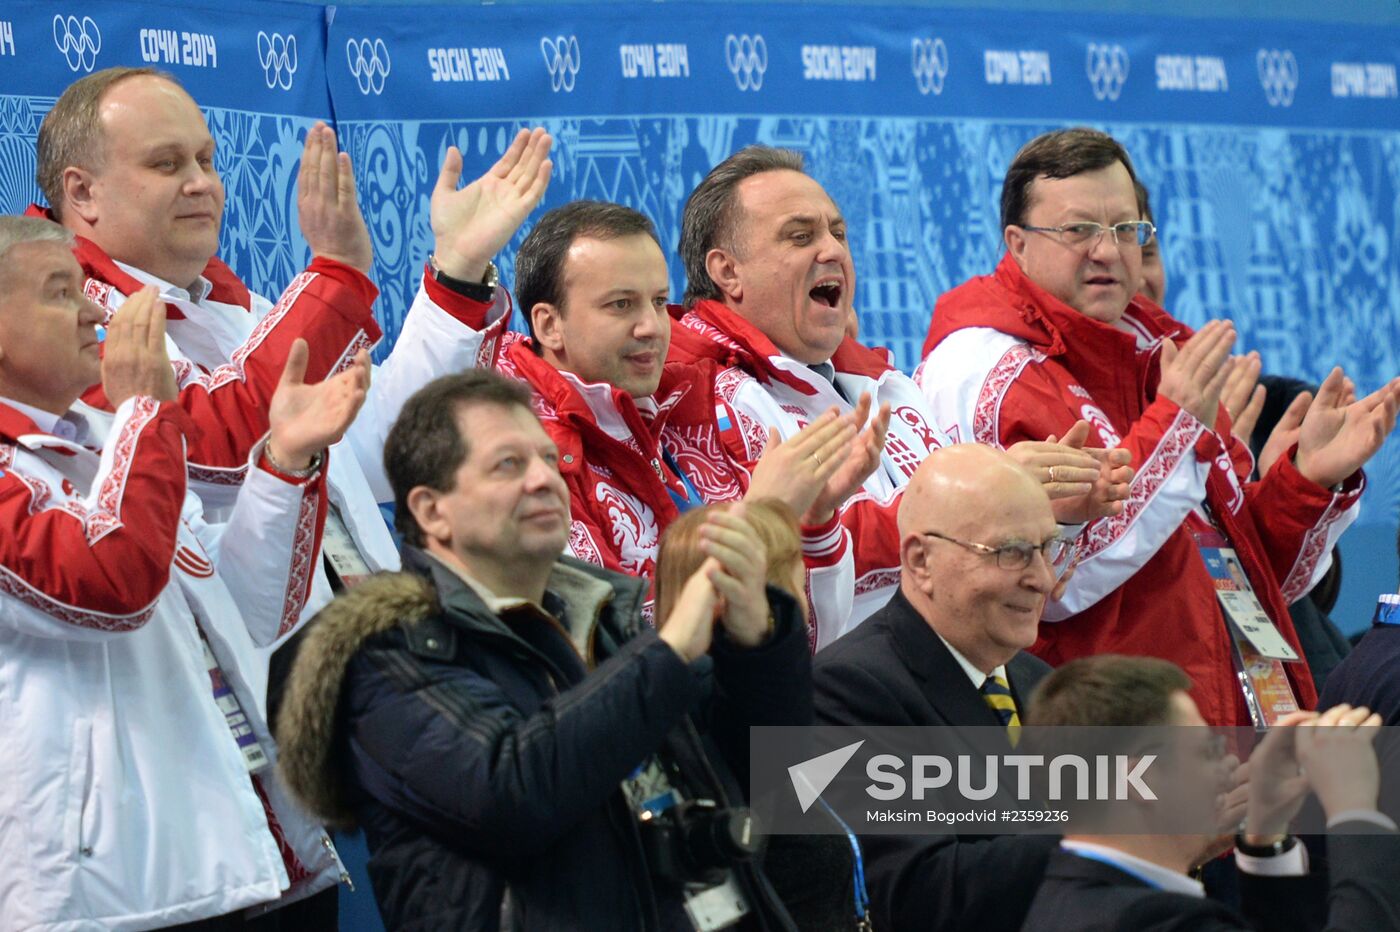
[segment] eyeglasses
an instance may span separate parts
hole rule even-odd
[[[1022,226],[1022,230],[1055,234],[1057,239],[1065,245],[1078,248],[1096,244],[1100,237],[1109,232],[1117,245],[1142,247],[1153,241],[1156,226],[1146,221],[1127,221],[1107,226],[1094,222],[1082,222],[1053,227]]]
[[[1072,542],[1058,536],[1051,537],[1038,545],[1022,542],[1012,543],[994,547],[975,542],[963,540],[932,531],[926,531],[921,534],[953,543],[978,554],[995,556],[998,568],[1014,571],[1023,569],[1030,565],[1033,556],[1038,552],[1053,569],[1069,552]]]

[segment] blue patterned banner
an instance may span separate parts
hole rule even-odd
[[[60,93],[76,79],[110,66],[151,66],[175,75],[204,109],[217,144],[216,161],[228,194],[221,239],[221,254],[256,290],[276,295],[307,262],[310,254],[295,224],[295,183],[305,129],[332,114],[325,70],[325,11],[318,6],[248,1],[233,5],[202,2],[174,4],[93,2],[26,4],[0,2],[0,209],[13,214],[42,199],[35,182],[35,145],[39,124]]]
[[[68,83],[96,70],[116,65],[156,67],[176,75],[203,107],[229,107],[255,112],[324,117],[330,115],[324,68],[324,12],[321,8],[291,4],[240,2],[236,4],[188,3],[123,3],[86,0],[82,2],[0,4],[0,85],[6,94],[58,95]]]
[[[740,146],[756,141],[798,149],[849,218],[863,339],[892,348],[901,367],[914,367],[936,297],[968,277],[993,269],[1001,249],[997,202],[1001,177],[1017,148],[1041,130],[1079,122],[1100,126],[1124,140],[1153,196],[1170,283],[1167,305],[1192,326],[1216,316],[1236,320],[1243,348],[1262,352],[1266,371],[1320,380],[1334,361],[1345,365],[1364,391],[1400,370],[1400,133],[1400,30],[1372,26],[922,8],[822,7],[820,17],[802,5],[640,3],[337,8],[287,4],[19,3],[0,0],[0,207],[15,212],[34,199],[33,146],[39,120],[68,82],[99,67],[152,64],[174,72],[207,110],[229,196],[222,255],[257,289],[276,293],[307,258],[293,213],[295,170],[306,126],[332,113],[354,164],[375,243],[380,315],[391,338],[405,313],[430,243],[428,197],[448,144],[463,149],[468,176],[485,171],[520,126],[543,124],[555,135],[555,174],[544,207],[586,196],[621,201],[650,214],[673,253],[685,196],[710,167]],[[1394,443],[1372,465],[1365,520],[1393,523],[1400,496],[1400,451]],[[518,236],[498,262],[509,282]],[[684,285],[679,262],[672,261],[673,295]]]
[[[862,7],[843,23],[796,5],[617,5],[550,7],[548,18],[521,15],[519,6],[472,8],[461,23],[444,23],[442,7],[338,9],[331,30],[330,80],[339,112],[411,119],[692,112],[780,115],[861,115],[1106,121],[1150,114],[1156,121],[1368,129],[1398,124],[1400,113],[1395,30],[1382,37],[1373,30],[1315,24],[1172,20],[1134,16],[1080,16]]]

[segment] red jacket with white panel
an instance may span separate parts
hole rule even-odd
[[[840,520],[852,537],[855,556],[855,596],[853,612],[841,628],[847,631],[888,602],[899,580],[899,540],[895,520],[900,492],[928,453],[950,442],[930,418],[922,393],[906,375],[891,366],[885,353],[846,338],[831,359],[835,372],[835,385],[798,361],[783,355],[766,335],[718,301],[701,300],[688,310],[675,308],[670,360],[692,364],[707,359],[720,367],[715,387],[723,407],[724,440],[733,455],[744,461],[756,461],[766,449],[769,428],[776,428],[782,440],[788,439],[833,406],[847,413],[863,393],[871,393],[874,411],[888,401],[892,414],[882,461],[858,492],[839,511]]]
[[[1325,572],[1333,544],[1356,515],[1363,478],[1358,472],[1336,493],[1306,480],[1286,455],[1258,482],[1246,481],[1253,464],[1248,449],[1233,436],[1223,406],[1213,430],[1157,391],[1162,341],[1186,342],[1192,331],[1140,296],[1130,303],[1119,328],[1085,317],[1031,282],[1008,254],[993,275],[974,278],[942,296],[935,309],[923,361],[915,376],[941,424],[956,424],[961,439],[999,445],[1063,434],[1080,418],[1096,427],[1090,445],[1130,449],[1136,473],[1123,516],[1091,522],[1082,533],[1075,582],[1062,601],[1047,606],[1035,652],[1054,665],[1076,657],[1109,652],[1159,656],[1179,664],[1194,681],[1193,698],[1211,724],[1247,725],[1251,720],[1237,679],[1230,636],[1193,533],[1210,531],[1212,520],[1237,553],[1257,597],[1287,642],[1302,656],[1286,605],[1305,594]],[[1304,709],[1316,705],[1316,693],[1304,662],[1286,664],[1293,692]]]
[[[313,383],[348,366],[358,350],[371,348],[382,334],[370,307],[379,292],[362,272],[335,260],[317,258],[293,280],[275,303],[250,291],[222,261],[211,258],[194,293],[116,262],[94,243],[79,236],[75,254],[87,275],[86,294],[113,316],[128,296],[147,283],[156,284],[167,307],[167,349],[181,381],[180,403],[200,429],[190,442],[190,476],[210,521],[223,520],[244,476],[249,448],[268,430],[267,409],[294,339],[306,338],[310,351],[306,380]],[[393,498],[383,469],[382,452],[387,433],[406,399],[429,381],[472,365],[476,346],[463,323],[436,306],[416,307],[408,314],[386,361],[376,366],[366,402],[343,440],[330,449],[328,468],[328,495],[370,571],[399,569],[398,549],[378,507]],[[319,560],[305,611],[308,618],[331,600],[334,591]],[[106,404],[98,387],[86,399],[99,406]],[[32,205],[29,214],[53,218],[45,209]],[[509,305],[504,292],[498,291],[500,304]]]
[[[206,524],[199,499],[186,490],[185,445],[194,428],[180,407],[137,397],[110,415],[79,404],[62,421],[0,403],[0,685],[0,912],[6,929],[153,928],[219,915],[282,897],[299,898],[334,884],[344,872],[327,837],[286,795],[269,767],[251,775],[215,692],[203,645],[207,641],[226,685],[247,716],[243,724],[273,762],[277,752],[239,661],[256,644],[269,644],[296,626],[306,597],[325,509],[321,475],[294,481],[253,465],[225,523]],[[46,431],[34,418],[54,420]]]
[[[681,513],[671,493],[687,498],[687,489],[663,460],[668,452],[705,504],[741,500],[749,485],[749,470],[725,450],[716,417],[713,364],[665,364],[657,393],[639,400],[604,383],[588,383],[557,369],[534,353],[527,337],[507,329],[510,308],[477,303],[446,288],[427,275],[415,303],[438,303],[463,320],[470,315],[477,328],[477,366],[491,366],[531,386],[536,414],[560,451],[559,469],[569,488],[572,523],[568,551],[579,559],[633,575],[653,578],[661,534]],[[823,646],[842,632],[837,625],[849,615],[851,598],[851,554],[848,539],[835,517],[827,525],[802,531],[808,601],[813,610],[812,646]]]

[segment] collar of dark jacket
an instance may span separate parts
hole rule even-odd
[[[458,636],[487,635],[507,638],[532,654],[536,653],[490,610],[462,578],[414,547],[403,547],[404,573],[379,573],[337,598],[317,615],[299,650],[278,717],[279,766],[287,785],[311,812],[333,827],[354,825],[354,817],[333,759],[336,719],[342,684],[351,659],[370,637],[401,626],[413,651],[446,662],[456,654]],[[566,607],[565,616],[578,620],[585,639],[596,637],[599,657],[606,657],[640,630],[647,587],[643,581],[562,556],[549,579],[548,588]]]
[[[507,619],[515,611],[548,614],[563,626],[576,651],[592,666],[594,633],[609,603],[618,602],[612,617],[616,630],[608,632],[609,647],[633,635],[645,594],[644,582],[562,556],[555,564],[546,583],[546,594],[562,606],[563,611],[551,612],[548,607],[521,600],[517,605],[500,611],[492,610],[464,578],[443,562],[416,548],[404,547],[404,569],[427,576],[437,592],[442,610],[441,625],[424,624],[406,630],[411,650],[438,659],[449,659],[456,653],[455,631],[484,634],[511,640],[528,649],[528,644],[515,633]]]

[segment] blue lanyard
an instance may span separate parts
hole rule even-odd
[[[1400,625],[1400,595],[1394,594],[1380,595],[1373,619],[1373,624]]]
[[[869,900],[865,880],[862,851],[857,837],[849,826],[822,797],[818,796],[817,800],[844,832],[852,849],[854,860],[853,879],[855,916],[858,923],[863,923],[862,928],[868,928],[868,908]]]
[[[667,450],[662,446],[661,454],[664,461],[685,488],[686,495],[682,496],[673,489],[669,483],[664,483],[668,493],[675,503],[678,510],[682,513],[705,504],[704,500]]]

